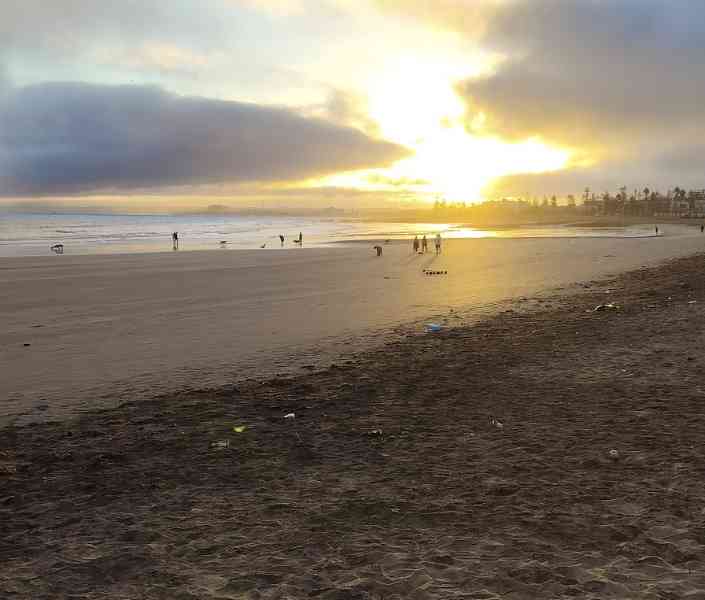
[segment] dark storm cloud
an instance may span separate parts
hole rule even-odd
[[[508,137],[526,137],[536,135],[565,144],[631,152],[634,142],[688,139],[695,128],[705,125],[705,112],[702,101],[705,88],[705,3],[682,0],[624,0],[617,2],[598,0],[519,0],[496,5],[489,14],[482,40],[483,45],[503,54],[507,58],[493,75],[461,83],[457,88],[467,102],[471,115],[484,111],[488,118],[487,128]]]
[[[118,191],[159,186],[183,186],[222,182],[295,181],[341,171],[386,166],[407,155],[405,148],[366,136],[357,130],[302,116],[285,109],[172,95],[158,88],[139,86],[105,86],[74,83],[55,83],[29,86],[13,90],[0,99],[0,195],[66,194],[90,191]]]

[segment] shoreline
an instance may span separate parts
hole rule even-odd
[[[315,596],[327,600],[391,595],[426,600],[461,594],[482,598],[519,597],[698,597],[705,589],[705,546],[700,536],[705,500],[705,424],[701,340],[705,327],[705,284],[702,278],[703,253],[588,283],[583,293],[537,298],[529,311],[507,310],[480,322],[432,334],[419,333],[385,345],[382,350],[351,355],[326,369],[294,377],[246,380],[234,385],[169,394],[64,421],[0,429],[0,513],[4,530],[0,540],[0,591],[9,596],[45,598],[76,594],[106,598],[247,598]],[[609,301],[619,308],[594,311]]]
[[[475,233],[463,234],[467,239],[486,236],[513,237],[506,232],[517,231],[520,238],[532,236],[522,234],[533,229],[554,230],[552,235],[538,236],[562,238],[585,237],[580,232],[587,229],[604,230],[653,226],[652,220],[632,217],[627,218],[566,215],[562,217],[535,219],[519,219],[483,220],[468,224],[463,218],[432,218],[432,212],[423,219],[393,219],[378,221],[362,218],[350,219],[340,218],[321,221],[336,226],[328,229],[320,229],[321,222],[301,223],[295,227],[307,232],[305,248],[326,248],[392,239],[396,241],[409,240],[415,235],[442,233],[452,236],[463,229],[474,229]],[[169,254],[173,252],[170,237],[155,237],[154,231],[147,234],[141,230],[145,225],[127,224],[127,231],[116,232],[116,224],[110,224],[104,232],[97,224],[88,222],[73,230],[74,225],[62,225],[68,229],[55,236],[16,240],[11,237],[0,241],[0,261],[26,257],[52,257],[50,247],[55,243],[63,243],[65,256],[129,256],[137,254]],[[292,237],[287,235],[288,245],[282,249],[270,223],[250,224],[251,229],[227,231],[228,227],[217,237],[207,229],[215,223],[200,224],[201,230],[189,231],[196,223],[174,223],[174,228],[185,227],[188,231],[182,232],[180,253],[201,252],[299,250],[291,241]],[[696,228],[702,220],[666,218],[655,222],[661,225],[674,225],[684,231]],[[567,227],[573,229],[573,235],[560,232]],[[63,236],[72,233],[82,232],[76,238]],[[221,239],[228,241],[226,246],[219,245]],[[146,214],[145,219],[157,218]],[[89,215],[74,215],[78,218]],[[340,228],[347,226],[345,233]]]
[[[371,249],[358,246],[266,253],[259,251],[69,257],[7,260],[0,271],[0,286],[6,291],[0,302],[0,318],[6,325],[0,333],[0,358],[7,370],[0,382],[0,396],[7,399],[0,409],[1,422],[44,420],[82,412],[110,402],[117,395],[145,397],[191,387],[211,387],[251,376],[288,372],[316,364],[328,364],[347,352],[378,346],[380,342],[420,330],[429,319],[454,322],[460,315],[468,321],[488,314],[503,303],[699,251],[704,239],[699,235],[667,235],[660,238],[525,239],[518,245],[507,239],[445,240],[443,254],[414,255],[404,244],[389,244],[380,260]],[[425,276],[426,270],[448,272],[438,277]]]

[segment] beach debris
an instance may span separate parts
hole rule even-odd
[[[263,244],[259,247],[262,249],[266,248],[266,242],[265,244]]]
[[[223,247],[228,244],[228,241],[226,240],[222,240],[218,242],[221,247]]]
[[[23,344],[24,347],[28,347],[32,345],[29,343],[23,343]]]
[[[64,245],[59,243],[52,246],[50,248],[54,253],[59,254],[63,254],[64,252]]]
[[[610,449],[608,453],[611,459],[616,460],[620,457],[619,452],[615,449]]]
[[[238,433],[242,433],[246,430],[246,426],[244,425],[237,425],[239,426],[235,426],[232,428],[233,432]]]
[[[284,419],[295,419],[295,413],[291,412],[293,413],[289,413],[285,415],[284,414]]]
[[[426,331],[432,333],[436,333],[441,331],[442,329],[442,325],[433,323],[429,323],[426,327]]]
[[[445,270],[441,271],[422,269],[424,270],[422,271],[424,275],[447,275],[449,271]]]
[[[216,450],[223,450],[229,448],[230,443],[229,440],[217,440],[219,441],[211,442],[211,448],[215,449]]]
[[[490,418],[490,424],[500,430],[502,430],[504,426],[503,423],[498,420],[494,418]]]
[[[598,312],[612,310],[618,310],[619,306],[615,304],[610,302],[610,303],[598,305],[593,310],[593,312]]]
[[[374,429],[370,431],[369,430],[369,435],[374,436],[381,436],[383,433],[382,429]]]
[[[697,300],[692,300],[688,302],[689,305],[696,304],[697,302]]]

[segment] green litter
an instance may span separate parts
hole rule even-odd
[[[242,433],[246,430],[246,426],[244,425],[238,425],[240,426],[235,426],[233,427],[233,431],[237,433]]]

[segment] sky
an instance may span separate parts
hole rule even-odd
[[[504,196],[579,194],[584,189],[703,187],[701,126],[705,125],[705,4],[688,0],[253,0],[124,0],[118,3],[89,0],[0,0],[0,202],[22,205],[40,201],[133,208],[192,208],[211,204],[279,206],[405,206],[442,200],[468,203]]]

